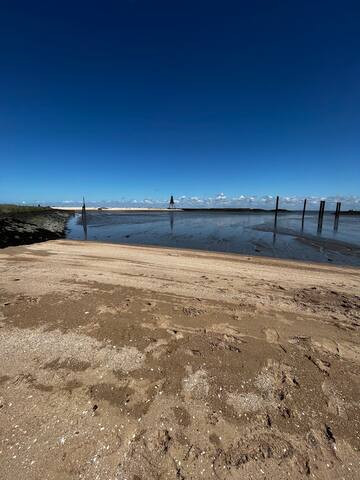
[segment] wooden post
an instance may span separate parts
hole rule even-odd
[[[341,202],[337,202],[336,207],[334,223],[334,230],[336,231],[338,230],[339,220],[340,213],[341,207]]]
[[[304,199],[303,209],[302,216],[302,231],[304,228],[304,223],[305,213],[306,209],[307,199]]]
[[[274,228],[276,231],[277,225],[278,208],[279,206],[279,196],[277,196],[276,199],[275,215],[274,222]]]
[[[82,216],[82,223],[84,231],[85,239],[86,241],[87,239],[87,226],[86,209],[85,200],[83,196]]]
[[[322,200],[320,203],[319,213],[318,220],[318,233],[321,233],[322,229],[323,219],[325,207],[325,201]]]

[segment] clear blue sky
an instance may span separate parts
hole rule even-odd
[[[360,1],[275,1],[129,0],[105,1],[32,1],[2,0],[0,19],[0,201],[52,201],[78,199],[84,194],[91,200],[129,198],[162,198],[171,194],[204,197],[222,192],[229,196],[270,194],[291,195],[360,195]]]

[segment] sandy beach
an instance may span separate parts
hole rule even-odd
[[[6,248],[0,251],[0,477],[5,479],[113,479],[122,480],[183,479],[356,479],[360,476],[360,270],[356,268],[195,251],[57,240],[39,244]]]

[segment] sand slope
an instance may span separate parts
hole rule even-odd
[[[3,478],[10,479],[195,479],[279,479],[292,478],[355,479],[360,477],[360,270],[348,268],[212,253],[65,241],[61,241],[4,249],[0,253],[0,465]]]

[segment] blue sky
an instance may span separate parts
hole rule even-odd
[[[220,196],[233,199],[279,195],[291,198],[352,196],[349,205],[359,197],[360,160],[360,59],[360,2],[316,1],[170,1],[145,0],[34,2],[2,1],[0,20],[0,201],[53,203],[81,199],[83,193],[90,201],[163,200],[172,192],[176,197],[196,198],[205,203]]]

